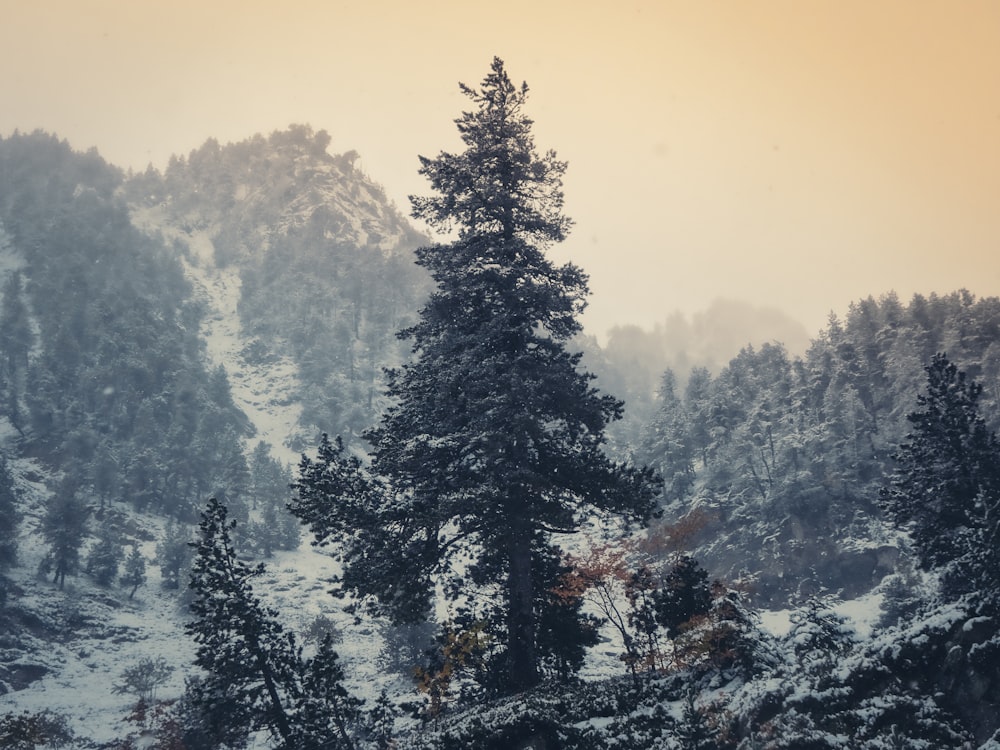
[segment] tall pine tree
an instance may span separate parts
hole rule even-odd
[[[345,583],[359,592],[373,594],[400,620],[426,614],[437,575],[453,581],[455,596],[470,593],[471,584],[498,587],[506,632],[497,636],[506,646],[505,690],[520,691],[538,682],[539,573],[542,559],[553,553],[555,535],[576,532],[589,513],[601,512],[641,519],[649,515],[655,490],[653,472],[609,461],[602,448],[606,424],[621,417],[622,403],[592,388],[592,376],[579,369],[580,355],[568,352],[565,344],[581,328],[577,320],[588,292],[586,274],[572,263],[557,267],[544,256],[547,247],[562,240],[572,223],[563,213],[562,177],[566,166],[553,152],[537,153],[524,107],[529,89],[512,85],[502,61],[496,58],[480,89],[460,86],[475,107],[455,120],[466,150],[422,159],[420,173],[428,179],[435,195],[412,199],[414,216],[458,238],[418,249],[418,264],[429,270],[437,286],[415,325],[399,334],[412,341],[413,360],[388,375],[388,392],[394,403],[367,437],[373,446],[372,482],[346,481],[353,472],[327,464],[304,463],[298,508],[322,538],[348,527],[346,516],[366,516],[365,530],[347,536]],[[324,505],[321,487],[362,490],[351,500],[325,504],[333,518],[317,521],[316,507]],[[326,457],[344,461],[327,443]]]

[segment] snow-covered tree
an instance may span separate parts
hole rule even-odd
[[[116,521],[114,514],[107,514],[102,519],[97,531],[97,539],[88,552],[86,563],[86,571],[100,586],[107,586],[113,583],[118,573],[119,567],[124,557],[124,550],[122,542],[122,533]]]
[[[42,521],[41,530],[44,538],[49,545],[49,552],[42,564],[47,572],[53,572],[53,582],[58,584],[61,590],[64,586],[66,576],[76,574],[80,565],[80,550],[87,531],[87,523],[91,510],[76,494],[71,486],[65,484],[50,498]]]
[[[913,429],[896,455],[897,471],[881,494],[882,504],[890,518],[910,531],[922,568],[944,568],[947,591],[952,595],[973,592],[992,598],[1000,597],[1000,445],[995,434],[989,431],[978,410],[978,401],[982,388],[972,381],[942,354],[936,354],[927,368],[927,392],[917,396],[918,410],[907,416]]]
[[[17,536],[21,515],[17,506],[17,498],[15,486],[5,456],[0,452],[0,571],[15,564],[17,560]]]
[[[212,727],[218,737],[241,737],[249,730],[269,730],[284,750],[335,750],[354,747],[348,729],[359,703],[348,694],[342,684],[344,676],[328,636],[312,659],[304,659],[293,635],[282,628],[275,610],[263,604],[253,590],[251,581],[265,572],[263,565],[251,567],[237,559],[231,536],[235,522],[228,520],[226,507],[213,498],[201,518],[199,539],[190,584],[196,595],[190,609],[196,618],[186,627],[197,644],[195,663],[207,673],[205,678],[189,686],[190,697],[216,726]]]
[[[563,239],[572,222],[562,214],[561,180],[566,166],[551,152],[537,153],[524,107],[529,89],[513,85],[501,60],[495,59],[480,89],[460,87],[475,106],[455,121],[466,150],[420,160],[435,195],[412,199],[414,216],[443,231],[457,230],[456,240],[418,249],[418,263],[429,270],[437,286],[415,325],[400,334],[413,342],[413,360],[388,376],[388,395],[394,399],[378,426],[366,435],[374,447],[371,468],[382,486],[378,502],[370,505],[365,545],[348,542],[345,579],[363,566],[372,577],[363,587],[398,617],[422,617],[428,612],[432,577],[456,573],[455,561],[468,559],[466,584],[503,584],[498,604],[504,615],[507,690],[516,691],[535,685],[539,678],[537,587],[539,559],[550,551],[555,535],[576,532],[588,511],[606,512],[641,518],[651,512],[652,472],[612,462],[602,450],[605,425],[621,416],[621,402],[597,392],[565,343],[581,329],[577,319],[588,291],[586,274],[570,263],[558,268],[544,256],[546,247]]]
[[[165,589],[178,589],[187,582],[188,569],[193,557],[190,528],[188,525],[171,519],[166,524],[163,537],[156,547],[155,554],[156,563],[160,570],[161,584]]]
[[[146,582],[146,560],[137,546],[133,544],[130,552],[124,562],[124,570],[119,580],[120,584],[126,587],[130,587],[129,599],[133,598],[138,588]]]
[[[26,386],[29,362],[29,353],[34,343],[34,335],[27,306],[24,300],[24,292],[21,274],[16,272],[9,276],[3,287],[0,305],[0,372],[3,376],[4,394],[0,408],[18,430],[22,429],[24,416],[21,407],[21,400]],[[0,248],[4,238],[0,235]]]

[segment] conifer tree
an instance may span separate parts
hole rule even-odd
[[[53,574],[53,580],[62,590],[67,575],[73,575],[78,571],[80,563],[80,549],[87,531],[87,522],[92,509],[78,498],[75,490],[70,483],[66,483],[50,498],[41,526],[42,533],[50,548],[43,565],[46,565]]]
[[[664,628],[671,639],[676,639],[682,631],[683,626],[694,617],[707,614],[710,610],[712,603],[708,574],[692,557],[685,555],[679,558],[664,578],[662,585],[654,595],[657,622]]]
[[[921,566],[926,569],[944,568],[948,594],[976,592],[1000,603],[1000,445],[995,434],[989,431],[977,408],[982,386],[972,381],[942,354],[936,354],[927,368],[927,392],[917,396],[918,410],[908,415],[912,430],[896,455],[897,471],[881,494],[882,505],[891,519],[910,531]]]
[[[537,591],[540,561],[551,552],[555,535],[575,532],[589,511],[643,519],[650,511],[654,491],[653,472],[610,461],[602,449],[606,424],[621,417],[623,404],[591,387],[592,377],[579,369],[580,355],[568,352],[565,344],[581,328],[577,320],[588,292],[586,273],[572,264],[557,266],[545,257],[545,248],[564,238],[572,223],[563,213],[562,177],[566,166],[552,151],[539,155],[524,108],[529,88],[512,84],[501,60],[495,59],[480,89],[460,85],[474,107],[455,121],[466,150],[419,160],[435,195],[411,199],[414,215],[442,232],[456,230],[456,240],[418,249],[418,263],[429,271],[437,286],[415,325],[399,334],[412,342],[413,360],[388,374],[388,394],[394,400],[377,427],[365,435],[373,446],[372,467],[378,502],[370,495],[327,505],[342,520],[325,520],[319,529],[350,528],[342,519],[351,514],[365,517],[362,531],[349,532],[344,584],[374,595],[400,620],[426,615],[435,577],[456,575],[452,563],[463,557],[471,561],[464,584],[500,584],[506,633],[496,634],[506,646],[506,690],[518,691],[536,684],[539,675]],[[323,476],[325,467],[306,463],[299,492],[311,493],[309,476]]]
[[[193,553],[189,528],[186,524],[170,519],[165,526],[163,539],[157,544],[155,551],[155,559],[160,571],[162,588],[177,590],[187,581],[187,572],[193,557]]]
[[[17,497],[13,479],[9,470],[6,457],[0,454],[0,571],[15,564],[17,560],[17,540],[18,528],[21,518],[17,505]]]
[[[251,580],[263,574],[263,566],[250,567],[237,559],[231,536],[235,523],[228,520],[227,508],[213,497],[203,515],[190,584],[196,595],[190,609],[196,618],[186,627],[197,643],[196,663],[209,674],[199,688],[196,701],[208,715],[223,720],[223,714],[235,726],[270,730],[285,743],[293,736],[288,714],[293,700],[282,687],[294,681],[296,655],[294,643],[275,621],[275,612],[265,607],[252,591]]]
[[[344,750],[354,747],[348,728],[356,718],[359,702],[348,694],[342,683],[344,676],[328,635],[313,658],[305,660],[293,634],[284,631],[275,610],[264,605],[254,592],[250,581],[264,573],[264,565],[250,567],[237,559],[231,535],[235,522],[228,520],[226,507],[213,497],[202,516],[199,541],[190,584],[196,595],[190,609],[196,618],[186,627],[197,643],[196,663],[208,673],[204,680],[190,684],[190,697],[208,719],[215,737],[240,738],[249,730],[269,730],[284,750]]]
[[[124,563],[124,572],[120,578],[120,582],[122,586],[130,587],[129,599],[133,598],[138,588],[146,582],[146,561],[137,545],[133,544],[130,552]]]
[[[27,306],[24,301],[24,292],[20,272],[15,272],[9,276],[3,287],[0,305],[0,371],[3,375],[6,391],[2,407],[16,429],[21,430],[23,426],[20,401],[26,387],[30,351],[34,343],[34,335]]]
[[[124,550],[121,538],[121,532],[113,515],[107,516],[100,519],[100,525],[97,531],[97,540],[89,550],[86,561],[86,573],[92,577],[101,586],[111,585],[118,573],[119,567],[124,557]]]

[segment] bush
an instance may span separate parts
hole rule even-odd
[[[47,710],[37,713],[23,712],[19,714],[8,714],[0,717],[0,746],[6,750],[31,750],[43,746],[54,748],[68,747],[75,736],[64,717]]]

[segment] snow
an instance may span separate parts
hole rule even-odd
[[[164,701],[181,696],[185,676],[193,674],[194,643],[183,630],[188,617],[176,593],[161,588],[160,571],[154,561],[156,541],[143,541],[139,547],[147,560],[147,581],[130,601],[122,588],[101,589],[83,574],[67,579],[64,592],[35,575],[44,552],[36,531],[48,495],[45,471],[29,459],[13,459],[10,466],[21,491],[25,521],[21,527],[20,564],[8,572],[11,580],[25,595],[17,598],[17,607],[42,615],[56,633],[39,634],[19,633],[17,649],[0,648],[0,662],[44,669],[46,674],[23,689],[0,694],[0,713],[49,710],[66,717],[77,737],[103,743],[125,735],[131,728],[122,721],[134,705],[136,697],[113,692],[124,670],[144,658],[162,658],[175,669],[156,697]],[[241,282],[237,269],[216,267],[210,229],[185,231],[170,228],[157,209],[143,209],[132,216],[137,225],[187,243],[191,257],[181,259],[186,276],[206,308],[202,331],[210,364],[226,368],[234,401],[256,428],[256,439],[270,443],[274,457],[285,463],[297,463],[299,455],[288,446],[298,431],[301,406],[290,396],[299,390],[295,364],[287,357],[275,357],[265,364],[248,362],[241,353],[248,342],[240,327],[238,312]],[[340,570],[335,560],[311,547],[307,535],[296,552],[280,552],[266,562],[266,574],[253,582],[255,592],[280,612],[282,626],[298,635],[299,641],[319,616],[332,621],[343,637],[335,646],[344,666],[349,690],[372,706],[384,688],[392,699],[412,699],[416,696],[408,678],[384,672],[379,656],[385,646],[379,623],[343,612],[343,603],[329,594],[330,580]],[[162,538],[164,519],[137,514],[119,505],[149,537]],[[0,441],[5,444],[16,439],[16,432],[4,419],[0,423]],[[17,259],[0,250],[0,272],[18,267]],[[256,441],[248,441],[248,454]]]
[[[883,596],[881,592],[873,592],[856,599],[839,602],[832,608],[836,613],[846,618],[854,628],[859,638],[866,639],[870,637],[882,615],[882,604]]]
[[[234,402],[249,418],[256,428],[258,439],[270,443],[274,457],[286,464],[296,464],[300,456],[286,445],[296,431],[301,413],[301,405],[288,397],[298,391],[297,367],[289,357],[283,356],[265,364],[248,362],[241,353],[248,341],[241,333],[238,312],[242,281],[236,268],[219,268],[215,266],[212,242],[206,231],[195,231],[186,238],[196,262],[181,259],[185,273],[194,286],[196,295],[210,307],[204,321],[202,332],[212,364],[225,367],[230,383]]]
[[[169,225],[161,208],[134,208],[132,215],[133,223],[149,232],[159,232],[169,241],[180,240],[187,245],[191,258],[180,258],[183,269],[194,290],[194,296],[205,304],[206,310],[201,332],[211,364],[215,366],[221,365],[226,369],[234,402],[247,416],[256,429],[257,439],[271,444],[271,454],[282,463],[296,465],[301,456],[288,445],[297,434],[302,405],[290,397],[299,390],[296,364],[287,356],[277,356],[266,363],[248,362],[242,353],[249,341],[242,333],[238,312],[242,283],[237,267],[217,267],[211,228],[183,231]],[[248,454],[255,445],[247,445]]]
[[[175,669],[168,680],[157,692],[157,699],[168,700],[182,695],[185,675],[192,675],[195,645],[183,629],[188,618],[175,592],[163,590],[157,565],[147,562],[147,582],[130,602],[123,588],[101,588],[82,575],[67,579],[65,591],[60,591],[49,581],[40,581],[33,575],[45,551],[37,544],[31,546],[30,528],[24,528],[21,564],[9,572],[11,579],[26,592],[17,604],[36,613],[68,635],[62,641],[22,634],[18,637],[23,646],[12,663],[44,667],[47,673],[24,689],[0,695],[0,713],[48,710],[68,718],[76,736],[103,743],[125,735],[129,729],[123,721],[137,698],[113,692],[124,670],[144,658],[162,658]],[[266,563],[266,574],[253,582],[255,592],[280,612],[282,626],[298,635],[299,640],[318,616],[332,620],[344,639],[335,646],[344,666],[349,690],[372,706],[384,688],[391,697],[413,697],[412,688],[404,678],[382,673],[378,656],[384,646],[378,624],[346,614],[341,603],[328,593],[330,577],[339,571],[335,561],[305,544],[297,551],[279,553]],[[160,537],[162,533],[162,519],[129,513],[140,526]],[[25,527],[33,526],[42,504],[40,483],[27,503],[34,508]],[[155,541],[144,542],[140,548],[149,562],[154,557]],[[7,665],[9,652],[0,652]]]
[[[82,576],[67,579],[65,591],[59,591],[51,582],[32,579],[44,552],[22,530],[21,565],[8,572],[13,581],[27,592],[18,605],[37,613],[65,634],[65,640],[42,639],[26,633],[18,635],[20,641],[33,649],[19,656],[20,663],[41,665],[50,672],[24,689],[0,696],[0,712],[37,711],[50,710],[71,719],[71,726],[78,735],[105,742],[126,733],[122,721],[136,698],[112,692],[123,670],[143,658],[162,657],[177,668],[158,693],[159,698],[177,697],[183,689],[183,675],[191,661],[192,645],[183,632],[183,621],[176,596],[161,589],[158,567],[147,565],[147,584],[139,589],[131,602],[122,589],[101,589]],[[139,547],[148,560],[154,555],[155,542],[149,541]],[[156,519],[144,519],[144,524],[156,524]],[[37,495],[28,502],[39,502]]]
[[[760,624],[763,630],[776,637],[784,637],[790,632],[792,624],[791,619],[792,610],[788,609],[783,610],[765,611],[760,611]]]

